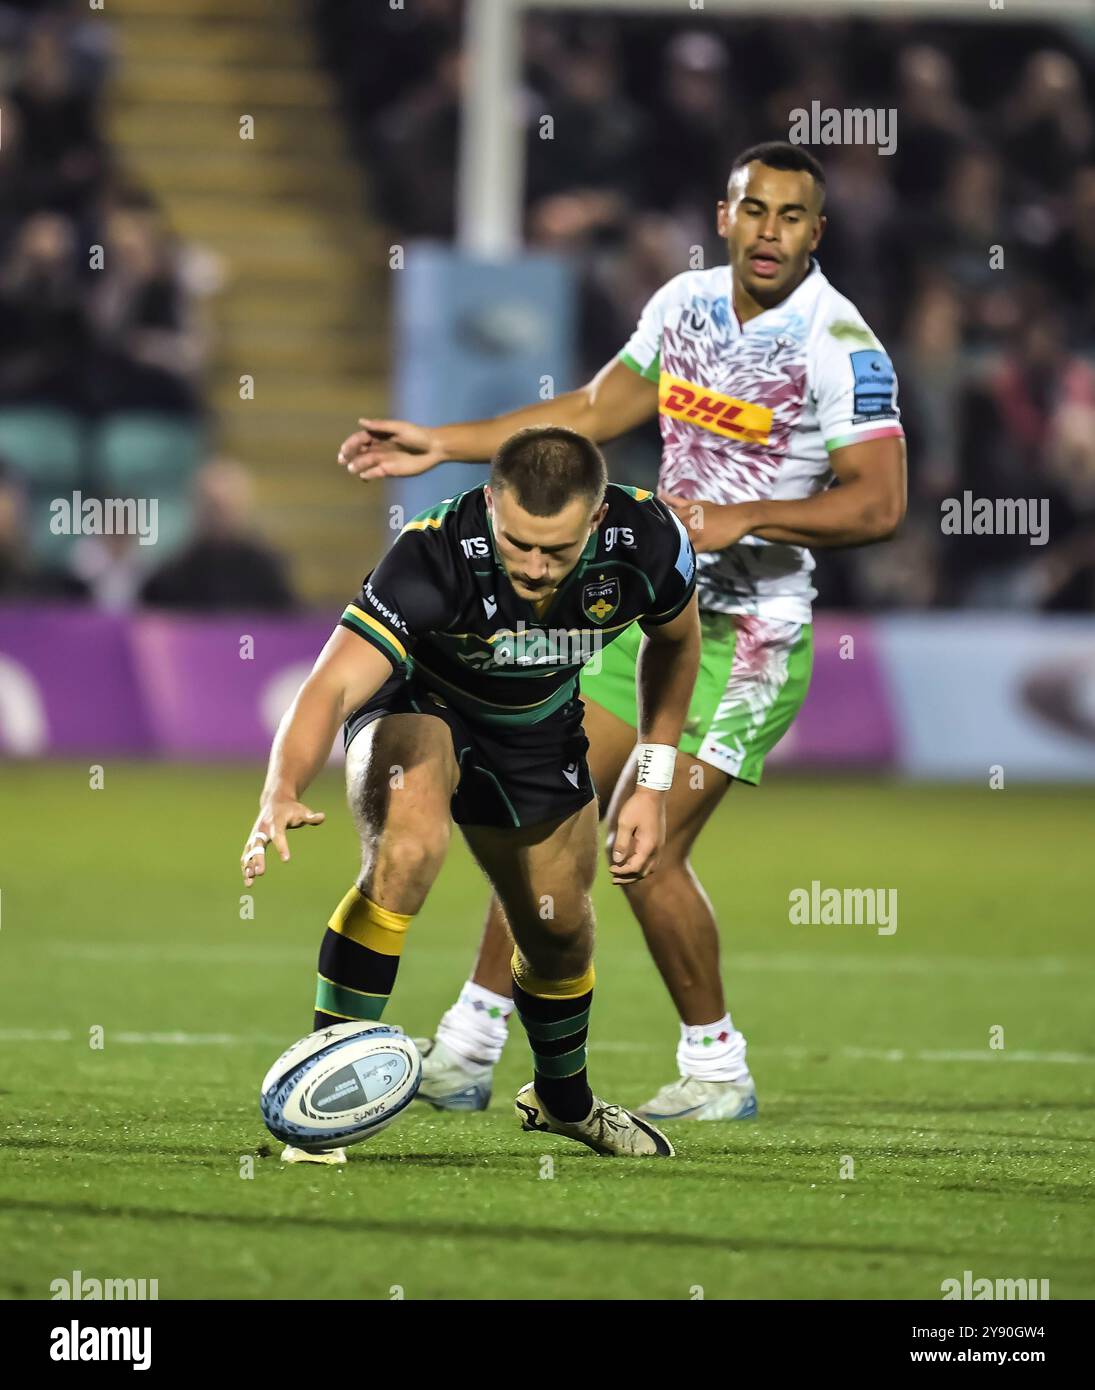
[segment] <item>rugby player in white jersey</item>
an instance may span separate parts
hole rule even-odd
[[[732,165],[725,199],[717,204],[717,226],[728,247],[728,265],[681,273],[653,294],[628,344],[586,386],[494,419],[429,428],[394,420],[366,420],[342,445],[338,462],[364,480],[421,473],[446,460],[486,460],[507,436],[528,425],[563,424],[602,443],[658,415],[663,443],[658,491],[690,529],[699,555],[698,586],[703,634],[701,667],[667,802],[668,838],[657,872],[623,888],[679,1014],[678,1076],[638,1109],[652,1121],[746,1119],[757,1112],[756,1088],[746,1060],[746,1041],[727,1008],[720,972],[719,936],[712,905],[688,862],[692,846],[733,781],[758,784],[765,756],[788,730],[807,692],[812,660],[812,547],[862,545],[891,537],[905,514],[906,454],[891,361],[853,303],[831,286],[814,255],[824,232],[824,173],[814,157],[800,147],[774,142],[747,149]],[[444,1109],[484,1109],[507,1030],[511,944],[496,900],[491,906],[474,974],[441,1020],[427,1058],[421,1097]],[[591,770],[605,810],[636,746],[635,663],[643,634],[634,629],[605,653],[599,671],[581,677]],[[742,820],[730,852],[748,869],[749,829]]]

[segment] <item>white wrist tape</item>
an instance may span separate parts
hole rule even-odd
[[[671,745],[657,744],[641,744],[637,746],[638,764],[637,785],[660,791],[667,791],[672,785],[677,749]]]

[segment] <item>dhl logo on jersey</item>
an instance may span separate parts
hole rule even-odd
[[[772,409],[744,401],[698,386],[663,372],[659,379],[659,412],[699,426],[729,438],[753,444],[768,444],[773,418]]]

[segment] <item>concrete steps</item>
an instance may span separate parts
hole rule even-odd
[[[327,81],[306,68],[254,68],[250,56],[245,54],[213,67],[208,62],[173,60],[129,62],[121,71],[117,83],[117,94],[121,100],[187,103],[197,107],[236,107],[248,112],[254,107],[327,108],[329,91]]]
[[[293,0],[110,0],[121,56],[109,100],[109,129],[123,162],[158,195],[180,237],[216,252],[224,264],[224,288],[210,308],[215,343],[206,378],[218,448],[254,469],[261,501],[259,523],[263,533],[289,553],[298,590],[315,603],[340,606],[390,541],[383,491],[355,483],[334,463],[338,445],[362,414],[388,414],[390,272],[381,235],[366,218],[363,173],[351,158],[304,8]],[[239,400],[239,378],[254,377],[254,400]],[[253,117],[254,139],[240,139],[240,117]]]
[[[229,144],[218,153],[196,152],[184,145],[173,154],[170,176],[171,187],[184,197],[233,195],[245,188],[253,196],[263,199],[298,199],[303,192],[309,198],[355,201],[359,180],[347,187],[344,171],[336,161],[316,163],[312,157],[288,152],[283,155],[264,154],[257,160],[249,143],[237,140],[238,150]],[[142,151],[142,161],[149,157]]]
[[[193,22],[197,20],[216,22],[226,19],[239,19],[252,21],[260,28],[269,21],[281,27],[301,26],[306,18],[297,0],[110,0],[109,13],[115,19],[126,19],[139,15],[151,20],[168,19]]]
[[[175,151],[187,152],[204,151],[213,156],[245,146],[262,149],[263,154],[294,154],[313,159],[342,159],[345,147],[341,132],[299,112],[279,104],[261,105],[241,100],[212,106],[186,101],[156,101],[155,105],[138,104],[118,108],[114,128],[116,136],[127,146],[150,149],[171,158]],[[244,114],[254,117],[254,140],[240,139],[240,119]],[[355,166],[350,165],[347,159],[346,171],[360,177]]]

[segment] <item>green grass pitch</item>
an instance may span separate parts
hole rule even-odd
[[[0,777],[0,1048],[4,1119],[0,1173],[0,1294],[45,1299],[54,1278],[157,1278],[160,1298],[485,1298],[827,1298],[936,1299],[947,1277],[1050,1279],[1051,1298],[1095,1297],[1095,1063],[1090,865],[1095,794],[1089,789],[918,787],[844,780],[771,780],[759,791],[735,789],[706,833],[696,859],[723,923],[724,974],[759,1086],[760,1119],[748,1124],[676,1126],[677,1160],[628,1164],[518,1129],[511,1098],[530,1073],[524,1036],[515,1024],[487,1115],[438,1115],[421,1104],[339,1169],[282,1166],[257,1113],[258,1082],[279,1050],[309,1029],[315,956],[325,920],[356,874],[356,851],[336,775],[326,775],[308,800],[330,814],[326,827],[293,836],[293,860],[255,887],[255,920],[241,920],[237,859],[261,781],[257,769],[106,765],[103,789],[89,790],[87,767],[6,765]],[[592,1082],[607,1099],[636,1105],[674,1074],[675,1018],[621,895],[600,879],[598,979],[591,1034]],[[428,1032],[468,971],[485,904],[484,886],[457,835],[445,870],[411,933],[388,1020]],[[817,879],[824,885],[897,889],[898,929],[886,938],[868,926],[792,926],[788,893]],[[994,1027],[1003,1028],[1003,1051],[989,1048]]]

